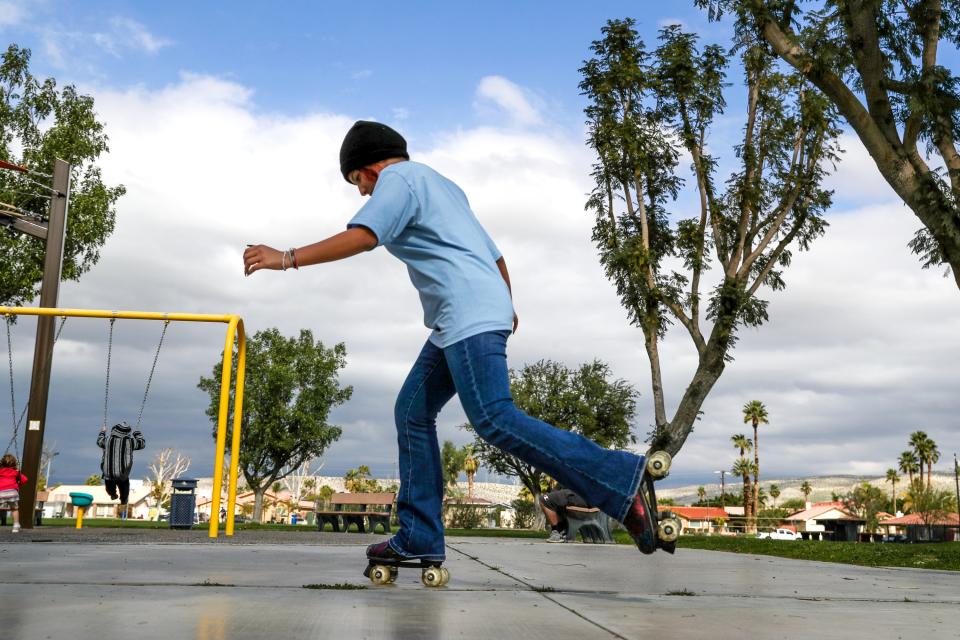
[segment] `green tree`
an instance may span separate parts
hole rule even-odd
[[[886,505],[886,497],[883,490],[864,481],[841,499],[846,508],[854,514],[865,520],[865,532],[870,533],[876,532],[879,523],[878,514]]]
[[[759,424],[769,424],[768,413],[765,406],[761,401],[755,400],[747,402],[742,409],[744,423],[751,423],[753,430],[754,474],[753,481],[752,510],[755,515],[759,510],[759,494],[760,490],[759,479],[760,466],[759,461],[759,453],[758,428]]]
[[[773,500],[773,505],[776,509],[776,501],[781,494],[781,490],[777,484],[771,484],[769,488],[769,494]]]
[[[451,441],[447,440],[443,444],[441,448],[441,468],[445,487],[448,491],[456,488],[460,472],[464,470],[464,465],[467,454],[467,447],[459,448]]]
[[[737,18],[737,30],[742,38],[762,38],[772,51],[809,81],[836,107],[862,142],[884,179],[924,225],[909,245],[922,259],[924,267],[946,264],[960,287],[960,155],[955,142],[960,134],[960,77],[936,61],[941,42],[960,45],[960,3],[956,0],[919,0],[911,3],[894,0],[834,0],[806,3],[808,8],[793,0],[696,0],[700,7],[709,7],[712,18],[732,9]],[[942,161],[945,172],[936,166]]]
[[[915,474],[920,472],[920,466],[916,456],[913,451],[908,450],[901,453],[898,463],[899,471],[908,475],[908,486],[912,486]]]
[[[697,488],[698,502],[698,506],[703,504],[706,497],[706,491],[705,487],[701,485]]]
[[[92,474],[86,478],[85,483],[84,481],[85,486],[99,486],[102,482],[102,477],[98,474]]]
[[[77,280],[99,260],[100,249],[113,231],[115,222],[115,204],[125,192],[124,186],[109,187],[101,179],[101,171],[94,163],[108,148],[104,124],[97,119],[92,97],[79,93],[72,84],[59,88],[53,78],[40,79],[32,75],[29,68],[31,52],[12,43],[3,54],[0,63],[0,158],[45,174],[51,173],[56,157],[72,164],[71,196],[62,268],[62,280]],[[0,305],[19,306],[37,296],[42,277],[45,244],[33,237],[15,233],[1,233],[0,252],[5,267],[0,270]],[[41,217],[46,217],[49,206],[48,193],[23,179],[19,173],[0,170],[0,200]]]
[[[906,511],[917,514],[928,530],[928,536],[933,525],[946,519],[953,512],[957,510],[955,496],[949,491],[936,489],[924,484],[922,478],[916,478],[904,495],[904,507]]]
[[[651,440],[655,446],[676,455],[700,416],[702,405],[732,356],[739,329],[759,326],[768,320],[767,301],[758,297],[761,286],[776,291],[785,287],[783,275],[796,250],[805,250],[826,228],[822,215],[831,202],[830,192],[820,187],[827,167],[836,154],[836,111],[799,74],[780,72],[763,46],[741,46],[747,108],[742,142],[735,147],[737,167],[722,189],[717,184],[717,158],[709,153],[712,122],[724,112],[727,57],[720,45],[699,47],[696,35],[682,32],[675,24],[660,31],[660,46],[650,54],[629,20],[609,21],[592,47],[594,57],[584,62],[580,87],[587,100],[588,143],[598,157],[593,170],[595,186],[585,206],[595,214],[593,237],[608,278],[613,282],[631,323],[640,327],[650,368],[655,424]],[[659,345],[673,323],[684,328],[697,354],[696,368],[670,420],[667,416]],[[671,218],[670,204],[676,197],[683,180],[677,171],[681,152],[692,158],[691,179],[699,196],[698,211],[693,218]]]
[[[750,479],[750,475],[753,471],[753,462],[744,456],[735,461],[731,471],[733,476],[743,478],[743,498],[745,521],[745,527],[750,527],[753,514],[751,509],[752,499],[752,493]]]
[[[329,349],[314,339],[311,331],[303,329],[296,338],[286,338],[275,328],[256,332],[247,342],[246,372],[239,466],[249,487],[255,494],[253,519],[261,519],[264,493],[272,483],[281,480],[308,460],[318,457],[341,436],[341,428],[328,423],[330,409],[349,400],[353,388],[340,386],[338,373],[345,365],[346,347],[340,343]],[[210,402],[206,411],[214,426],[212,431],[215,439],[219,405],[222,362],[216,362],[210,378],[201,377],[198,387],[209,395]],[[231,440],[233,402],[227,421],[228,432],[227,441]]]
[[[936,443],[923,431],[918,430],[912,433],[909,440],[910,444],[913,449],[914,457],[919,462],[918,472],[922,477],[923,471],[923,465],[927,464],[927,487],[931,486],[932,465],[939,461],[940,453]]]
[[[809,501],[809,495],[812,493],[813,489],[809,482],[810,481],[805,480],[801,485],[800,490],[804,497],[804,502]]]
[[[463,465],[463,469],[467,477],[468,487],[467,497],[472,500],[473,494],[474,477],[479,467],[479,464],[477,460],[473,455],[472,447],[468,446],[465,449],[465,456]]]
[[[349,469],[344,476],[344,486],[347,491],[353,493],[372,493],[380,491],[379,483],[375,479],[371,478],[371,469],[366,465],[361,465],[355,469]]]
[[[895,514],[897,510],[896,491],[896,485],[900,480],[896,470],[891,468],[886,471],[885,481],[890,482],[892,486],[891,501],[892,508],[891,509],[891,513]]]
[[[632,385],[621,379],[613,379],[609,366],[599,361],[583,364],[578,370],[572,370],[559,363],[548,360],[542,360],[532,365],[525,365],[520,371],[510,370],[510,390],[516,406],[529,415],[561,429],[576,432],[606,448],[622,449],[637,441],[631,432],[631,423],[635,414],[637,393]],[[531,494],[534,504],[538,504],[547,477],[541,470],[487,443],[474,432],[473,455],[480,464],[503,476],[515,476]],[[472,426],[468,424],[463,426],[473,432]]]
[[[746,453],[752,449],[752,441],[744,434],[736,434],[730,438],[734,448],[739,450],[739,455],[741,459],[745,458]],[[744,514],[745,520],[749,523],[753,510],[752,489],[749,489],[750,478],[748,477],[743,479],[746,487],[743,498]]]

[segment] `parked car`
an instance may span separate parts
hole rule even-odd
[[[758,532],[757,537],[759,539],[787,540],[792,541],[803,539],[802,538],[801,534],[786,528],[779,528],[771,532]]]

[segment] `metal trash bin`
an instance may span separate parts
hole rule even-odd
[[[170,515],[169,520],[171,529],[190,529],[194,523],[196,503],[195,489],[199,480],[186,478],[172,479],[173,494],[171,496]]]

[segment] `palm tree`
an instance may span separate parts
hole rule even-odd
[[[887,470],[885,481],[892,483],[892,512],[896,514],[896,484],[900,479],[895,469],[891,468]]]
[[[751,423],[753,428],[754,475],[753,479],[752,506],[754,516],[758,513],[759,507],[759,468],[760,470],[759,459],[758,426],[761,424],[769,424],[767,411],[763,403],[758,400],[753,400],[748,402],[744,405],[742,410],[744,419],[744,423]]]
[[[921,464],[926,461],[927,465],[927,487],[931,488],[931,482],[932,466],[940,460],[940,454],[937,444],[931,439],[927,439],[927,446],[924,451],[924,457],[921,458]]]
[[[463,469],[467,477],[468,485],[468,500],[472,500],[472,494],[475,474],[479,466],[476,460],[472,455],[472,448],[468,446],[466,449],[466,453],[463,464]]]
[[[919,472],[922,478],[924,464],[927,463],[929,468],[929,462],[932,455],[932,449],[936,448],[935,444],[923,430],[914,431],[910,436],[909,443],[912,448],[916,459],[919,463]],[[927,485],[929,486],[929,472]]]
[[[913,485],[914,474],[920,470],[917,458],[913,451],[909,450],[902,452],[898,461],[899,472],[908,474],[908,481],[909,485]]]
[[[811,494],[813,489],[809,482],[810,481],[805,480],[801,485],[800,490],[804,497],[805,502],[807,502],[810,494]]]
[[[771,484],[769,488],[769,494],[773,499],[773,505],[776,509],[776,501],[781,494],[781,490],[777,484]]]
[[[752,443],[746,435],[742,434],[737,434],[730,437],[734,447],[739,450],[740,457],[744,458],[747,451],[752,450]],[[751,515],[753,503],[748,497],[753,495],[749,490],[744,495],[744,514],[747,519]],[[744,482],[749,488],[749,479],[745,478]]]
[[[731,472],[734,477],[743,477],[743,500],[745,515],[749,527],[750,504],[750,500],[752,496],[750,484],[750,476],[753,470],[753,462],[745,457],[741,457],[734,464]]]

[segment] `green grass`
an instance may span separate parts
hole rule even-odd
[[[859,543],[853,542],[763,540],[745,537],[707,536],[682,536],[678,542],[678,547],[773,556],[788,558],[869,566],[915,568],[960,571],[960,543],[906,544]]]

